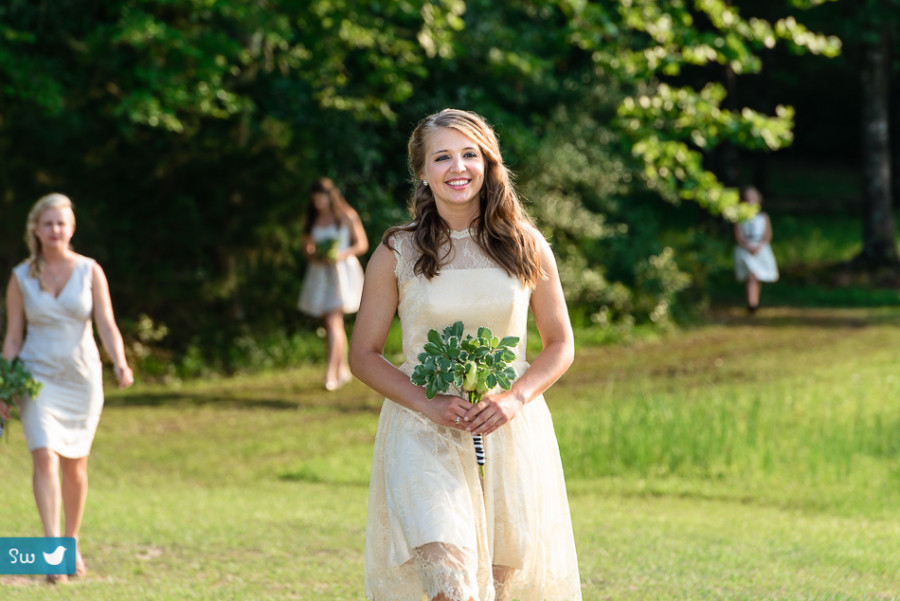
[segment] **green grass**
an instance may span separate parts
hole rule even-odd
[[[707,325],[651,340],[615,347],[581,347],[574,367],[548,394],[566,467],[585,599],[812,600],[900,599],[900,519],[894,509],[900,499],[900,387],[895,350],[900,328],[900,309],[764,309],[753,319],[727,309],[713,315]],[[333,396],[319,391],[320,365],[172,386],[141,386],[125,392],[110,391],[91,461],[91,488],[83,529],[82,548],[91,569],[88,579],[51,591],[36,577],[0,576],[4,600],[38,600],[59,597],[90,600],[321,600],[362,599],[362,567],[368,470],[380,398],[357,381]],[[10,444],[0,447],[0,472],[3,476],[3,536],[34,536],[41,532],[30,489],[30,464],[19,422],[13,421]]]

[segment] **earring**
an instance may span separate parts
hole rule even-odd
[[[429,184],[428,180],[422,180],[423,185],[428,188]]]

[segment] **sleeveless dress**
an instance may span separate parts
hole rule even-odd
[[[358,257],[352,256],[333,264],[309,262],[298,301],[298,309],[315,317],[320,317],[339,308],[345,313],[353,313],[358,311],[362,293],[364,273]],[[351,232],[344,224],[333,224],[328,226],[313,226],[311,233],[312,240],[317,243],[330,239],[337,239],[339,252],[351,247]]]
[[[736,280],[745,281],[752,272],[760,282],[773,282],[779,280],[779,275],[776,260],[770,244],[766,242],[755,255],[740,246],[736,246],[734,256],[734,265]],[[767,223],[765,214],[760,212],[753,217],[740,223],[739,227],[747,241],[752,244],[759,244],[765,234]]]
[[[470,433],[436,424],[424,416],[386,398],[379,418],[372,462],[365,548],[365,593],[372,601],[425,601],[441,593],[452,601],[577,601],[582,598],[573,534],[560,455],[548,408],[542,395],[524,406],[515,418],[485,438],[485,475],[482,482]],[[526,327],[531,290],[491,261],[467,232],[453,232],[451,260],[433,280],[412,274],[416,256],[410,233],[401,232],[391,240],[395,252],[403,351],[406,359],[399,369],[411,375],[431,328],[439,331],[457,321],[462,321],[467,335],[485,325],[497,336],[519,336],[518,360],[511,365],[520,376],[529,366],[525,361]]]
[[[58,297],[40,287],[38,279],[29,276],[28,262],[18,265],[13,271],[23,295],[26,323],[25,341],[19,357],[32,374],[43,386],[36,398],[26,397],[20,400],[20,413],[29,450],[48,448],[67,458],[79,458],[89,455],[103,405],[102,370],[99,352],[94,338],[92,316],[93,307],[92,288],[93,260],[80,255],[69,279]]]

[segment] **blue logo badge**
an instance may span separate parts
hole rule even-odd
[[[41,575],[74,574],[76,570],[76,542],[74,538],[68,537],[46,537],[42,538],[14,537],[4,538],[0,537],[0,574],[36,574]]]

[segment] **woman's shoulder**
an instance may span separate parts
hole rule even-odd
[[[546,238],[543,233],[539,230],[537,226],[531,223],[526,222],[522,225],[522,229],[526,236],[530,236],[535,242],[539,243],[546,242]]]
[[[75,266],[88,271],[93,271],[96,269],[102,269],[97,261],[91,257],[75,253]]]
[[[12,273],[20,279],[22,279],[30,276],[30,271],[31,259],[25,259],[12,268]]]
[[[539,254],[545,254],[550,251],[550,244],[542,232],[533,223],[526,223],[522,225],[522,231],[527,240],[533,243]]]
[[[411,223],[403,225],[389,228],[382,237],[382,243],[396,252],[400,252],[399,247],[403,245],[414,237],[414,223]]]

